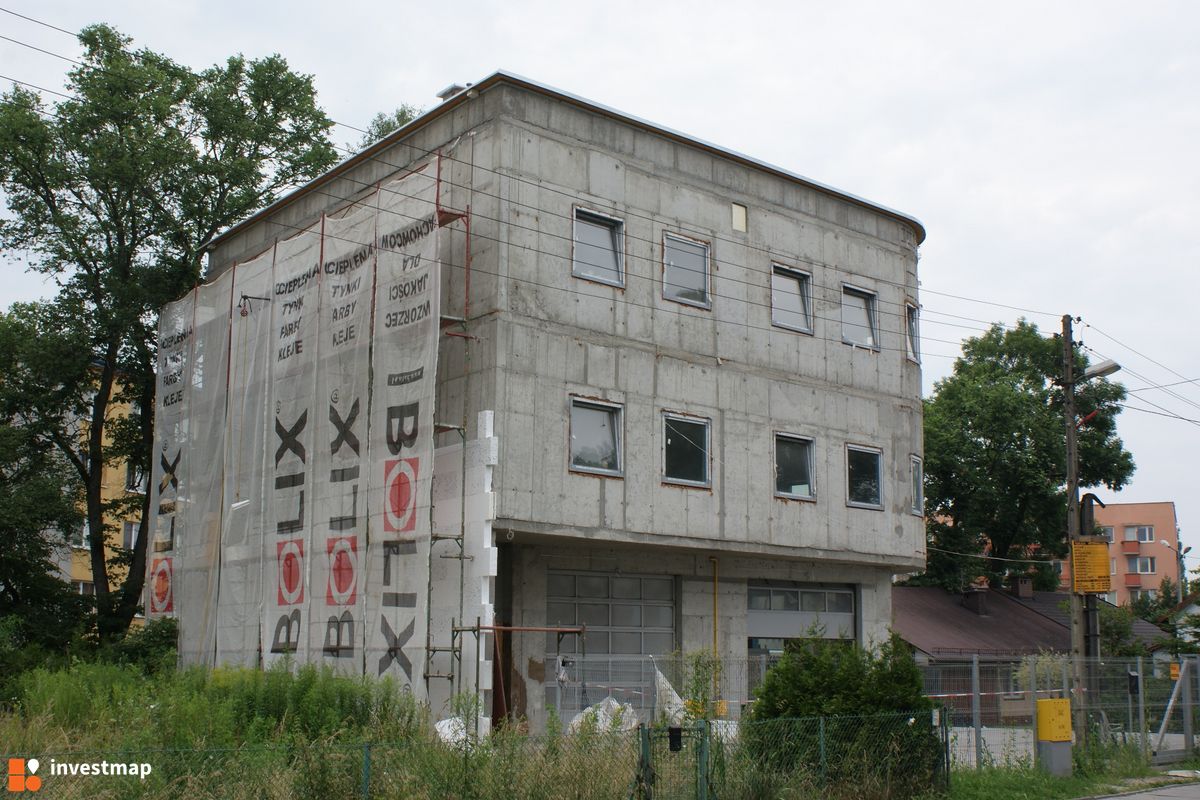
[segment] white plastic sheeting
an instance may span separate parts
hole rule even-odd
[[[433,163],[374,191],[365,201],[296,234],[163,309],[160,319],[152,548],[148,566],[147,612],[152,616],[176,615],[181,624],[181,659],[186,663],[269,664],[280,659],[324,663],[346,673],[391,674],[414,689],[424,670],[433,470],[433,412],[440,321],[437,180]]]
[[[586,723],[590,723],[594,730],[601,732],[628,731],[637,728],[640,723],[640,718],[631,704],[621,703],[610,695],[601,701],[576,714],[569,724],[568,733],[578,733]]]

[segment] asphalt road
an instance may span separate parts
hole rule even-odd
[[[1166,786],[1132,794],[1111,795],[1105,797],[1118,797],[1124,800],[1200,800],[1200,783]]]

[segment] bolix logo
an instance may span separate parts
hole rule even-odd
[[[10,758],[8,762],[8,769],[7,788],[9,792],[37,792],[42,786],[41,776],[35,775],[40,765],[38,759]]]

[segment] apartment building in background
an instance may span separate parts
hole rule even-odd
[[[787,639],[816,635],[877,643],[889,635],[893,575],[923,569],[922,422],[917,249],[926,232],[916,219],[777,167],[520,77],[500,71],[467,88],[453,87],[441,105],[219,237],[210,253],[210,278],[440,152],[440,202],[470,212],[469,234],[443,231],[442,315],[459,333],[440,342],[437,419],[466,420],[471,440],[479,413],[492,410],[499,453],[492,474],[496,574],[493,597],[496,624],[525,627],[586,625],[586,638],[511,631],[486,648],[496,654],[495,709],[539,720],[552,703],[564,714],[579,706],[578,684],[638,704],[654,683],[648,657],[712,649],[731,661],[779,650]],[[571,681],[558,682],[559,655],[569,656]],[[438,434],[438,447],[459,441],[452,430]]]
[[[1180,532],[1173,502],[1152,502],[1148,503],[1110,503],[1105,507],[1095,506],[1095,523],[1109,542],[1109,559],[1112,589],[1104,598],[1111,603],[1122,606],[1145,594],[1157,597],[1163,578],[1169,578],[1178,589],[1181,573],[1181,551],[1185,549],[1180,540]],[[1069,589],[1071,572],[1069,560],[1062,562],[1062,586]]]
[[[95,595],[87,520],[68,538],[67,547],[61,550],[58,562],[62,577],[79,594],[90,597]],[[146,493],[148,485],[146,476],[139,470],[132,469],[124,461],[104,465],[101,483],[101,500],[106,504],[119,500],[140,500]],[[130,504],[127,510],[111,510],[106,516],[106,561],[111,563],[117,553],[117,548],[133,549],[141,517],[140,502]],[[125,576],[124,567],[112,566],[109,571],[111,589],[119,587]],[[109,417],[116,419],[129,415],[128,403],[114,403],[110,404]],[[111,443],[106,432],[103,447],[108,448]],[[135,619],[140,625],[141,615]]]

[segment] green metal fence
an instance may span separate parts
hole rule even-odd
[[[180,797],[243,800],[366,800],[389,798],[472,800],[563,800],[690,800],[851,797],[858,799],[911,797],[948,784],[948,732],[943,715],[924,713],[730,723],[699,721],[675,728],[642,726],[624,731],[586,729],[572,734],[530,736],[504,729],[475,742],[455,746],[424,735],[400,742],[350,744],[334,741],[316,744],[209,749],[102,752],[76,751],[7,754],[4,759],[36,760],[36,774],[42,781],[37,797],[95,800]]]

